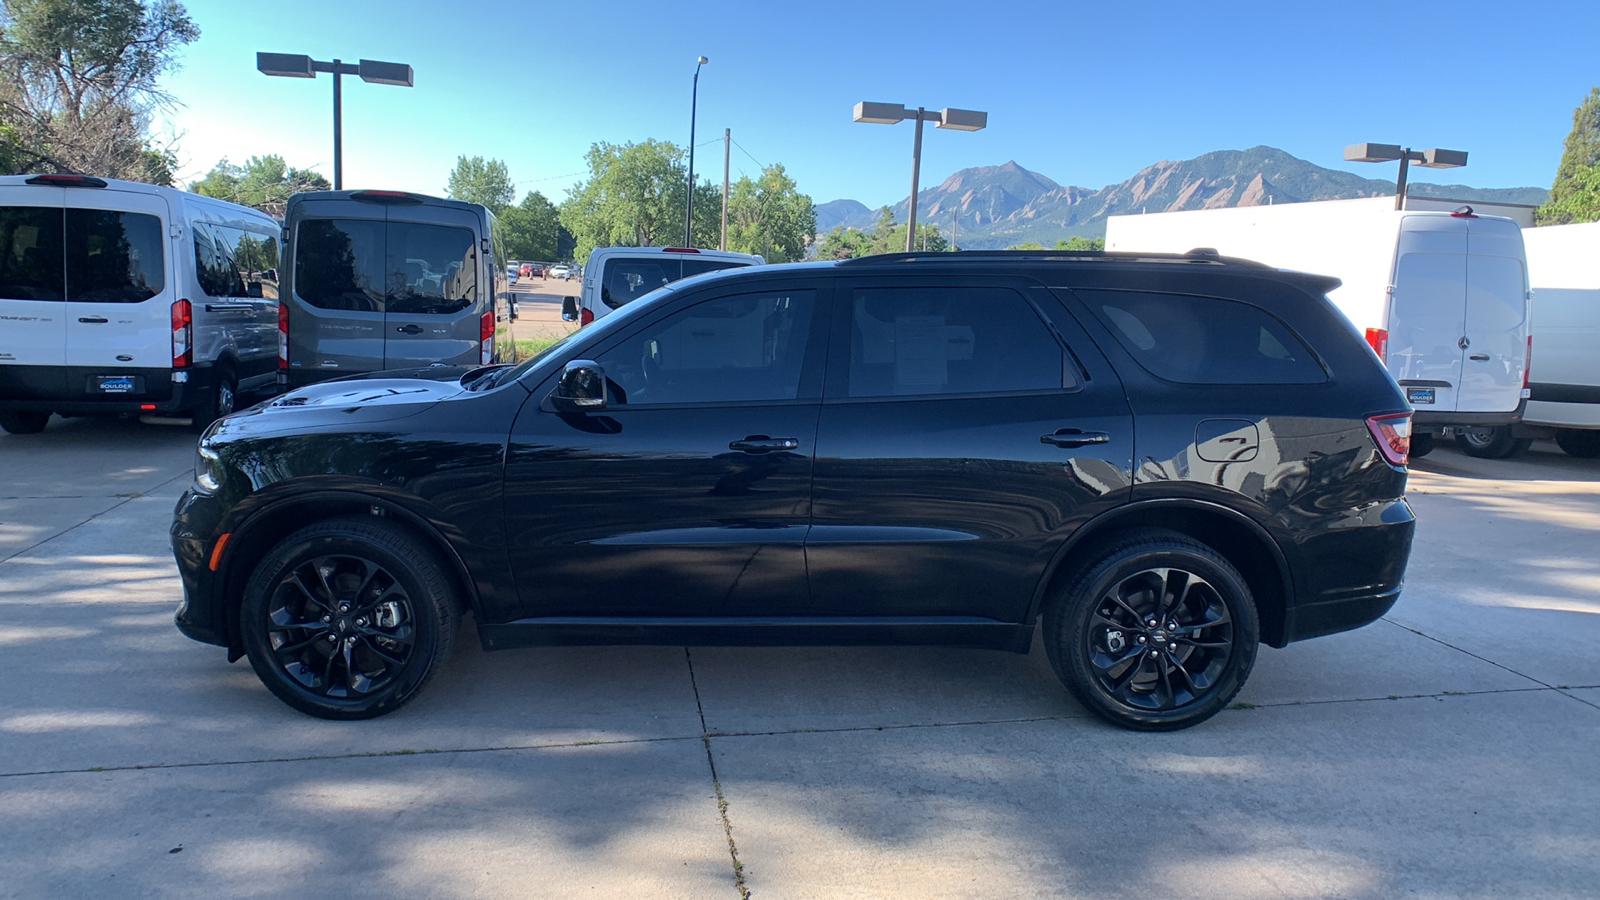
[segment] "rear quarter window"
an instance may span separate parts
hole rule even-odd
[[[1194,384],[1306,384],[1326,382],[1326,372],[1305,343],[1278,319],[1262,309],[1243,302],[1205,296],[1148,292],[1075,290],[1078,295],[1140,366],[1163,381]]]

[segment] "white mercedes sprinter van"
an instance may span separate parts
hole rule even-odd
[[[1529,282],[1521,229],[1513,219],[1476,214],[1466,205],[1454,212],[1394,210],[1392,197],[1110,217],[1108,221],[1107,251],[1184,253],[1196,248],[1213,248],[1222,255],[1252,259],[1274,266],[1335,276],[1343,282],[1327,296],[1365,336],[1415,410],[1411,456],[1422,456],[1431,450],[1437,433],[1517,424],[1522,418],[1527,398],[1530,349]]]
[[[575,313],[581,325],[586,325],[664,285],[691,276],[719,270],[765,264],[762,256],[728,251],[686,248],[626,247],[606,247],[592,250],[585,268],[576,310],[564,309],[564,317],[570,319]]]
[[[115,413],[191,418],[200,426],[233,410],[239,393],[271,385],[276,375],[280,224],[260,211],[169,188],[81,175],[0,176],[0,428],[15,435],[43,430],[52,413],[77,415]]]

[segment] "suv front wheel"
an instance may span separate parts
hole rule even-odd
[[[450,652],[458,619],[448,577],[427,547],[405,531],[377,518],[351,517],[317,523],[291,534],[270,552],[250,577],[240,615],[245,650],[258,677],[279,699],[304,713],[327,719],[366,719],[393,711],[417,694]]]
[[[1196,725],[1221,711],[1241,689],[1253,667],[1258,641],[1258,617],[1249,587],[1236,568],[1216,551],[1174,531],[1147,530],[1120,537],[1087,562],[1046,610],[1043,637],[1048,656],[1060,679],[1079,702],[1110,722],[1135,730],[1170,731]]]

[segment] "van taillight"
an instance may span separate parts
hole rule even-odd
[[[287,371],[289,362],[289,309],[287,304],[280,301],[278,316],[278,369]]]
[[[1531,334],[1527,338],[1527,352],[1525,360],[1524,376],[1522,386],[1523,389],[1529,389],[1530,385],[1531,371],[1532,348],[1533,338]]]
[[[1385,459],[1391,464],[1397,466],[1407,466],[1412,430],[1412,413],[1403,413],[1373,416],[1366,418],[1367,426]]]
[[[186,299],[181,299],[174,302],[171,307],[171,320],[172,368],[189,368],[193,360],[192,335],[192,310],[190,302]]]
[[[1381,361],[1387,362],[1387,346],[1388,334],[1386,329],[1376,328],[1367,328],[1365,334],[1366,340]]]
[[[593,323],[595,317],[591,309],[585,307],[580,310],[580,327]]]
[[[480,321],[480,364],[489,365],[493,360],[495,329],[495,314],[491,311],[483,314]]]

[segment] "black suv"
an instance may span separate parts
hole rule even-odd
[[[1037,623],[1058,676],[1084,706],[1119,725],[1156,731],[1190,726],[1220,711],[1243,686],[1261,640],[1273,646],[1362,626],[1387,612],[1400,592],[1415,522],[1404,496],[1411,412],[1380,362],[1323,294],[1339,282],[1200,252],[1178,256],[987,252],[889,255],[840,262],[750,268],[674,282],[519,365],[382,372],[308,386],[217,422],[199,444],[195,484],[180,501],[171,533],[186,593],[176,621],[186,635],[248,657],[265,686],[293,707],[322,718],[363,718],[392,711],[414,696],[448,655],[461,615],[471,612],[486,649],[555,644],[936,644],[1027,652]]]

